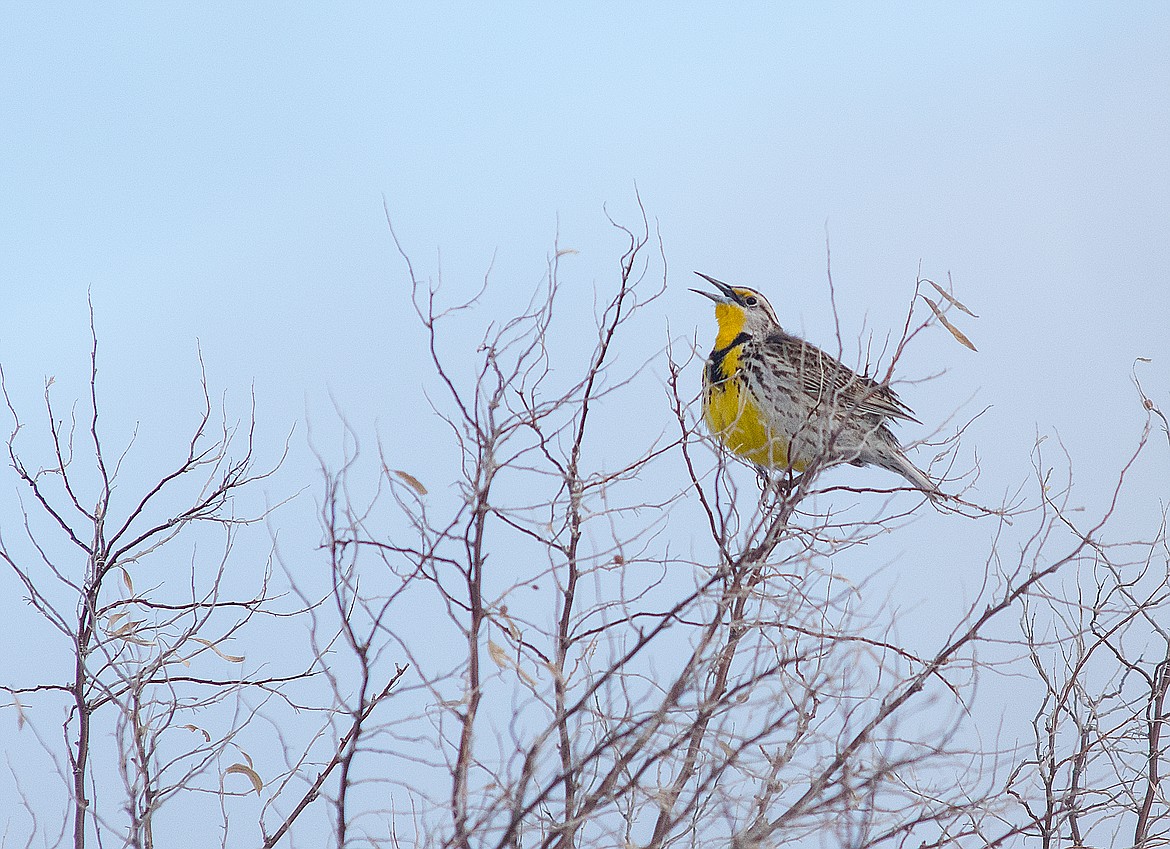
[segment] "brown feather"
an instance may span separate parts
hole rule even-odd
[[[782,331],[777,331],[769,334],[763,342],[764,348],[774,350],[783,362],[798,363],[799,377],[804,390],[811,396],[832,399],[836,406],[855,409],[859,414],[921,423],[888,385],[879,383],[870,377],[857,373],[814,345]]]

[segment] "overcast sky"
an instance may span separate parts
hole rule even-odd
[[[763,4],[492,4],[5,4],[0,11],[0,359],[15,401],[33,412],[49,374],[66,402],[84,392],[90,292],[102,345],[100,363],[111,432],[124,437],[140,422],[145,460],[178,436],[195,405],[200,347],[212,389],[242,414],[254,386],[262,435],[274,451],[294,424],[293,454],[271,498],[316,485],[305,425],[328,452],[337,445],[337,407],[361,435],[380,434],[390,455],[436,490],[450,489],[453,465],[416,385],[418,329],[408,302],[408,278],[387,231],[383,201],[420,277],[439,280],[452,301],[470,296],[494,267],[480,322],[503,319],[538,285],[555,244],[578,251],[562,260],[567,299],[586,306],[612,283],[622,245],[605,216],[636,225],[638,193],[661,236],[669,287],[626,356],[651,358],[672,338],[707,349],[715,331],[709,302],[690,293],[694,269],[766,292],[787,328],[832,348],[825,243],[828,236],[843,335],[897,331],[917,275],[946,280],[980,318],[961,321],[978,354],[935,331],[905,357],[902,378],[943,377],[900,390],[926,426],[909,439],[991,407],[964,439],[964,458],[977,451],[984,471],[977,494],[992,504],[1025,479],[1036,434],[1059,434],[1093,504],[1135,443],[1144,417],[1129,377],[1136,357],[1148,393],[1170,407],[1170,8],[1163,3]],[[928,540],[985,539],[992,530],[931,513],[894,554]],[[931,593],[954,585],[923,556],[909,558],[924,581],[903,588],[906,609],[922,611]],[[1165,462],[1135,479],[1134,501],[1165,496]],[[0,524],[10,528],[16,485],[8,475],[0,492]],[[960,586],[979,587],[976,562]],[[16,732],[0,714],[0,738]]]

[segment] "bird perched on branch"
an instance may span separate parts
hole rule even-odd
[[[908,460],[888,425],[891,420],[918,421],[889,386],[857,373],[815,346],[785,332],[765,296],[752,288],[728,285],[696,271],[718,291],[692,290],[713,300],[719,331],[703,372],[703,415],[708,428],[732,452],[765,469],[803,472],[811,466],[850,463],[858,466],[873,465],[898,473],[933,499],[942,495],[934,482]]]

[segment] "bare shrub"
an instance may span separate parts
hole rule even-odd
[[[71,786],[76,846],[106,833],[149,847],[151,814],[177,793],[211,790],[222,814],[199,838],[238,845],[245,798],[261,797],[253,843],[456,847],[879,846],[1156,845],[1165,842],[1164,733],[1170,642],[1166,635],[1167,557],[1164,525],[1143,543],[1115,530],[1116,502],[1094,516],[1079,512],[1038,449],[1033,484],[1009,505],[979,505],[974,494],[979,466],[961,472],[963,425],[937,436],[932,470],[950,496],[935,513],[918,493],[856,485],[849,475],[814,467],[798,479],[753,476],[715,446],[696,421],[700,348],[674,339],[640,362],[627,355],[662,333],[653,308],[665,291],[665,260],[644,216],[636,228],[618,227],[626,245],[587,322],[563,284],[559,247],[528,306],[502,322],[481,319],[479,297],[453,305],[404,258],[428,364],[422,388],[452,452],[453,487],[392,437],[367,449],[347,424],[341,463],[321,459],[321,550],[280,552],[297,603],[283,610],[309,635],[284,678],[194,678],[183,664],[211,653],[232,664],[223,641],[274,610],[267,579],[253,598],[230,599],[221,590],[237,519],[229,508],[234,492],[255,482],[249,429],[209,431],[210,403],[184,460],[115,519],[96,413],[89,425],[99,498],[80,497],[72,435],[52,425],[55,458],[44,472],[22,459],[17,428],[8,444],[14,472],[77,552],[71,561],[43,551],[36,564],[1,546],[37,610],[70,642],[76,675],[8,690],[19,703],[57,699],[73,706],[60,751],[79,777]],[[945,554],[948,569],[986,569],[981,591],[926,650],[912,648],[876,584],[848,578],[835,564],[917,521],[924,508],[932,520],[994,526],[988,549]],[[940,326],[970,347],[952,310],[965,310],[948,290],[919,279],[899,337],[876,353],[858,346],[858,361],[884,380],[897,378],[917,336]],[[184,582],[142,578],[145,563],[201,522],[226,533],[218,565],[194,558]],[[117,764],[125,802],[91,801],[93,751]],[[979,686],[1011,680],[1019,699],[995,727],[977,702]],[[192,505],[145,518],[172,484],[200,473],[205,481]],[[1149,461],[1149,435],[1166,422],[1143,392],[1150,421],[1130,464]],[[202,734],[195,713],[232,715],[228,733]],[[271,695],[253,714],[231,700],[242,689]],[[256,783],[250,795],[218,789],[229,773]],[[1022,746],[1015,735],[1021,711],[1031,711],[1033,736]],[[165,744],[175,730],[191,727],[195,745]],[[245,441],[241,460],[227,460],[233,437]]]

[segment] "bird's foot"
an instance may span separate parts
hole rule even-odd
[[[785,500],[800,484],[805,475],[795,473],[790,469],[777,474],[769,474],[767,470],[757,467],[757,483],[761,491],[761,505],[766,509],[773,507]]]

